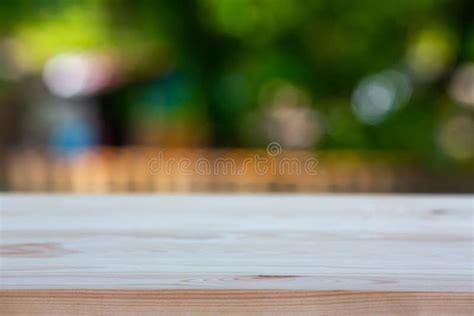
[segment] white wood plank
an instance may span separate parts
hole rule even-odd
[[[102,196],[58,195],[0,195],[1,234],[0,238],[1,278],[0,290],[31,289],[266,289],[312,290],[459,292],[473,292],[473,196],[385,195],[124,195]]]

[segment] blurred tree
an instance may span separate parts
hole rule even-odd
[[[473,2],[468,0],[402,0],[394,2],[371,0],[350,1],[234,0],[207,0],[157,1],[93,0],[76,1],[44,0],[5,0],[0,2],[0,43],[8,41],[8,45],[0,45],[0,83],[10,80],[1,65],[14,63],[23,78],[39,75],[48,59],[66,52],[87,52],[108,54],[119,60],[121,79],[111,90],[99,93],[101,113],[109,130],[122,131],[128,135],[119,135],[111,144],[124,144],[141,141],[134,128],[149,126],[149,133],[165,133],[161,126],[190,125],[190,129],[180,129],[180,133],[200,133],[211,146],[245,146],[261,144],[258,134],[264,124],[260,115],[267,110],[261,97],[267,87],[276,82],[283,82],[308,95],[314,113],[319,113],[318,128],[322,134],[313,148],[402,151],[426,157],[427,162],[437,161],[433,156],[448,163],[473,160],[469,154],[455,157],[446,154],[438,139],[439,131],[451,115],[445,108],[456,109],[461,106],[447,94],[453,71],[460,65],[474,61],[474,35]],[[408,78],[410,95],[400,103],[398,86],[388,79],[369,81],[384,75],[388,71],[394,71]],[[378,120],[364,120],[360,113],[353,113],[360,106],[365,109],[371,106],[386,106]],[[473,106],[460,112],[468,126],[473,114]],[[363,93],[356,90],[365,83]],[[356,93],[359,105],[353,105]]]

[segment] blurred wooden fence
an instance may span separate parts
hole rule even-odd
[[[4,159],[2,191],[35,192],[230,192],[459,192],[473,192],[474,173],[451,174],[429,171],[414,161],[388,155],[358,154],[347,152],[310,152],[285,150],[276,156],[271,156],[264,150],[224,149],[170,149],[130,147],[126,148],[98,148],[71,158],[55,155],[47,151],[28,149],[9,151]],[[268,171],[257,170],[256,165],[258,159],[267,161]],[[309,160],[313,160],[311,173],[304,170],[304,163]],[[290,170],[291,165],[283,162],[291,161],[294,168],[299,163],[303,170]],[[190,165],[184,168],[178,164],[183,161]],[[276,163],[280,169],[270,170]],[[212,170],[204,168],[208,164]]]

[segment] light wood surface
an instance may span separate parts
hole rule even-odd
[[[0,195],[0,315],[141,315],[172,314],[180,315],[271,314],[359,314],[431,315],[436,314],[471,315],[473,311],[473,248],[474,208],[472,195],[447,196],[407,195],[117,195],[110,196],[89,195]]]

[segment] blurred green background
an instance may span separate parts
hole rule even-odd
[[[20,146],[43,146],[61,155],[74,155],[78,150],[94,146],[145,145],[171,147],[263,147],[271,141],[277,141],[285,148],[382,152],[413,156],[432,168],[472,170],[474,148],[474,1],[464,0],[340,1],[245,0],[117,1],[108,0],[60,1],[0,1],[0,135],[3,150]]]

